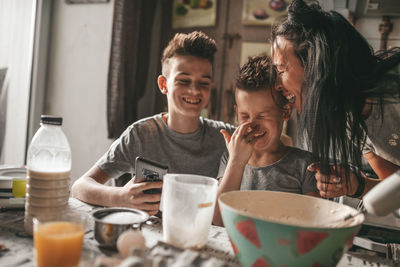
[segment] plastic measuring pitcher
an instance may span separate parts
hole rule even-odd
[[[210,226],[212,221],[216,199],[218,184],[216,179],[204,176],[185,174],[165,174],[162,192],[163,230],[164,241],[178,247],[185,248],[193,248],[198,249],[203,247],[206,243]]]

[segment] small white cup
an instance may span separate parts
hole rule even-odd
[[[212,221],[216,199],[218,184],[216,179],[204,176],[185,174],[165,174],[164,179],[162,193],[163,231],[164,241],[180,248],[189,248],[200,249],[206,244],[209,230]]]

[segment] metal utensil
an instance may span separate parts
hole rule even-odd
[[[136,228],[135,225],[139,226],[143,223],[149,218],[149,214],[143,211],[137,209],[125,208],[104,208],[96,211],[91,214],[95,222],[94,229],[94,235],[95,239],[99,242],[100,246],[114,248],[116,247],[116,242],[121,233],[127,230]],[[107,222],[104,218],[109,215],[118,212],[130,212],[136,215],[137,219],[128,223],[119,223],[117,222],[113,223]]]

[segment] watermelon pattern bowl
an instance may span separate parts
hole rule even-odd
[[[353,208],[331,201],[314,197],[289,193],[268,191],[233,191],[221,195],[218,200],[224,224],[230,238],[232,246],[236,256],[245,267],[278,266],[286,267],[295,266],[308,266],[312,267],[329,266],[335,266],[342,256],[352,245],[353,238],[358,233],[365,216]],[[342,220],[349,214],[356,215],[351,220]]]

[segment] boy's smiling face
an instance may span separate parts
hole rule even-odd
[[[201,112],[209,102],[212,80],[212,64],[206,59],[193,56],[175,56],[170,59],[166,68],[165,75],[159,78],[159,86],[162,93],[167,95],[168,103],[168,113],[179,116],[192,117],[199,117]]]
[[[270,89],[266,89],[255,91],[248,91],[237,89],[235,94],[236,100],[235,110],[236,112],[239,125],[249,121],[253,122],[259,126],[255,136],[259,136],[254,146],[254,149],[260,151],[275,151],[281,145],[280,140],[283,124],[283,122],[289,118],[289,112],[283,110],[279,108],[272,97]],[[277,99],[277,95],[273,96]]]

